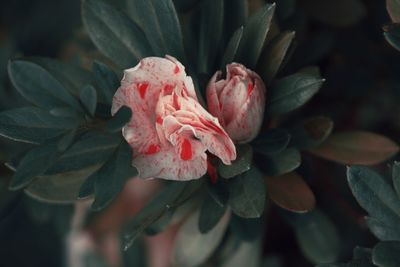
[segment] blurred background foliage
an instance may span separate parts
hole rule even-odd
[[[391,47],[383,38],[382,27],[390,22],[384,2],[372,0],[276,0],[277,7],[274,26],[282,30],[296,30],[295,42],[290,49],[292,54],[279,75],[286,76],[305,66],[318,65],[326,82],[319,94],[305,107],[298,111],[292,120],[314,115],[326,115],[334,121],[336,130],[362,129],[380,133],[396,141],[400,140],[399,109],[398,100],[400,96],[400,53]],[[265,266],[311,266],[322,261],[346,261],[351,258],[354,246],[370,247],[377,242],[368,231],[363,218],[366,213],[358,206],[347,184],[345,167],[306,154],[299,171],[313,190],[317,200],[317,209],[308,215],[289,214],[276,206],[269,207],[264,239]],[[6,0],[1,2],[0,15],[0,111],[24,105],[23,101],[12,88],[7,76],[7,64],[9,58],[17,55],[54,57],[69,62],[80,60],[84,66],[92,57],[98,57],[88,37],[82,29],[79,0]],[[0,266],[62,266],[65,236],[72,212],[72,205],[53,205],[40,203],[18,192],[11,192],[6,189],[11,173],[1,163],[0,170]],[[11,144],[0,137],[0,162],[27,146]],[[202,0],[176,0],[177,9],[183,13]],[[263,4],[261,0],[248,0],[250,13]],[[376,167],[384,172],[389,172],[387,165]],[[326,240],[317,240],[320,233],[325,236]]]

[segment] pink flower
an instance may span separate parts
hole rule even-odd
[[[227,76],[225,80],[221,79],[222,72],[217,71],[208,84],[206,95],[207,95],[208,108],[211,114],[217,117],[219,121],[234,142],[239,143],[245,143],[250,141],[255,138],[259,131],[262,123],[265,106],[266,91],[265,86],[259,75],[240,64],[232,63],[227,66]]]
[[[200,178],[207,172],[207,151],[220,158],[224,164],[229,165],[236,157],[235,146],[216,118],[207,112],[198,102],[192,80],[185,72],[183,65],[174,58],[168,56],[164,58],[152,57],[142,59],[136,67],[126,70],[122,82],[113,99],[112,114],[116,113],[121,106],[128,106],[132,111],[132,119],[123,129],[123,136],[131,146],[133,150],[133,165],[138,169],[140,177],[146,178],[154,177],[173,180],[188,180]]]

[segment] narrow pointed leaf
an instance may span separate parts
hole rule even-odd
[[[110,68],[106,65],[100,62],[95,61],[92,66],[92,70],[95,76],[97,82],[106,101],[106,103],[111,104],[112,98],[120,84],[119,80],[117,76],[111,68]]]
[[[225,69],[226,65],[231,63],[233,62],[238,50],[239,45],[243,34],[243,26],[242,26],[236,30],[229,41],[223,56],[221,67],[221,69]]]
[[[239,45],[238,51],[234,61],[244,64],[248,68],[254,69],[257,63],[263,47],[271,22],[274,12],[275,8],[275,4],[267,4],[253,15],[249,17],[244,26],[243,35]]]
[[[260,166],[264,173],[270,176],[278,176],[283,174],[288,173],[296,169],[300,166],[301,162],[301,156],[300,152],[296,149],[292,148],[288,148],[278,153],[269,155],[265,155],[262,159],[259,160]]]
[[[94,116],[96,110],[97,100],[97,93],[93,86],[87,86],[83,88],[80,95],[80,99],[82,103],[91,116]]]
[[[231,165],[226,165],[221,162],[218,166],[218,171],[221,176],[225,178],[231,178],[247,171],[250,169],[252,163],[253,153],[252,147],[248,145],[240,145],[242,146],[237,146],[237,158],[233,161]]]
[[[108,121],[106,127],[109,131],[114,132],[118,131],[131,120],[132,113],[131,109],[125,106],[124,106],[122,107],[121,107],[110,121]]]
[[[114,8],[114,7],[100,0],[84,0],[82,4],[82,17],[85,27],[94,43],[105,56],[106,56],[121,68],[126,69],[136,65],[141,58],[152,55],[152,49],[144,33],[136,23],[131,20],[128,16]]]

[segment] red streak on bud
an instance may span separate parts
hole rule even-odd
[[[156,121],[156,123],[161,124],[163,123],[163,120],[161,116],[157,116]]]
[[[174,74],[178,74],[180,72],[180,68],[176,65],[174,70]]]
[[[145,153],[147,155],[149,155],[157,153],[160,151],[160,147],[159,145],[151,144],[148,149]]]
[[[207,171],[211,179],[211,182],[214,184],[218,183],[217,182],[218,177],[216,169],[211,163],[208,159],[207,162]]]
[[[164,93],[165,95],[169,95],[172,94],[173,88],[174,87],[168,84],[167,84],[163,86]]]
[[[142,83],[144,84],[139,84],[137,88],[138,88],[139,92],[141,98],[144,99],[146,92],[149,86],[149,84],[147,83]]]
[[[249,82],[248,85],[248,95],[249,97],[252,93],[254,88],[254,86],[252,82]]]
[[[181,159],[186,161],[187,160],[191,160],[192,158],[192,147],[190,141],[188,139],[184,139],[183,143],[182,144],[180,156]]]

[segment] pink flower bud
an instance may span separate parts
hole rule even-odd
[[[198,102],[192,80],[185,72],[184,66],[173,57],[165,58],[151,57],[142,59],[136,67],[126,70],[122,82],[113,99],[112,114],[116,113],[121,106],[128,106],[132,111],[132,119],[123,129],[123,135],[133,150],[133,165],[138,169],[140,178],[148,178],[153,177],[174,180],[188,180],[200,178],[207,172],[207,151],[220,158],[228,166],[236,157],[236,152],[234,144],[216,118],[207,112]]]
[[[211,79],[208,85],[206,94],[207,98],[209,112],[218,118],[221,124],[234,142],[239,143],[245,143],[250,141],[255,138],[259,131],[262,123],[265,106],[266,91],[265,86],[259,75],[240,64],[236,63],[227,65],[227,75],[226,79],[221,79],[222,72],[218,71]]]

